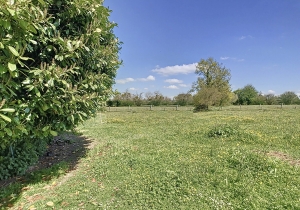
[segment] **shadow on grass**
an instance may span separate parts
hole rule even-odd
[[[15,202],[20,198],[21,193],[29,189],[29,185],[37,184],[41,182],[48,183],[53,179],[65,174],[70,171],[76,169],[76,166],[81,158],[85,155],[87,151],[91,146],[92,141],[86,137],[66,132],[57,137],[56,136],[48,147],[44,155],[40,157],[37,163],[29,168],[24,176],[20,176],[5,180],[0,181],[0,209],[6,209],[10,207],[13,207]]]

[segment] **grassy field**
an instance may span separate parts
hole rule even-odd
[[[21,186],[17,183],[0,190],[0,201],[6,199],[6,203],[2,208],[9,207],[13,209],[168,209],[300,209],[300,108],[290,107],[282,109],[278,106],[270,107],[248,106],[247,108],[229,107],[204,113],[192,113],[188,108],[179,111],[159,109],[152,111],[142,109],[113,110],[100,114],[95,118],[78,127],[78,131],[93,139],[93,146],[79,162],[76,169],[68,173],[66,164],[56,165],[46,171],[37,172],[32,175],[32,179],[51,174],[47,179],[40,179]]]

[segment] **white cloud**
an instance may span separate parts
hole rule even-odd
[[[241,62],[245,61],[245,59],[241,59],[233,57],[223,56],[225,57],[220,57],[221,60],[232,60],[236,61]]]
[[[171,89],[180,89],[175,85],[172,85],[168,86],[164,86],[164,88]]]
[[[134,91],[139,90],[133,87],[128,89],[131,91]]]
[[[126,83],[136,81],[132,78],[124,78],[126,79],[122,79],[116,80],[117,85],[118,84],[125,84]]]
[[[150,75],[146,78],[138,78],[139,81],[155,81],[155,77],[151,75]]]
[[[186,74],[193,73],[195,72],[197,63],[192,63],[194,64],[185,64],[181,65],[169,66],[166,67],[153,69],[152,72],[154,72],[164,76],[167,76],[181,74]]]
[[[164,81],[164,82],[172,84],[179,84],[184,82],[182,80],[174,79],[168,79]]]
[[[231,57],[220,57],[221,60],[227,60]]]
[[[273,90],[268,90],[267,93],[270,94],[275,94],[275,91]]]
[[[179,86],[184,87],[188,87],[188,85],[184,84],[179,84]]]

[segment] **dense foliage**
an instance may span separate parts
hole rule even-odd
[[[108,20],[110,11],[102,5],[103,1],[89,0],[31,0],[13,1],[0,0],[0,81],[0,112],[0,180],[20,171],[15,155],[18,149],[25,147],[30,149],[33,157],[40,149],[41,142],[47,141],[51,135],[56,135],[60,131],[72,129],[81,122],[91,117],[111,95],[116,71],[120,64],[118,54],[120,43],[113,33],[113,28],[117,25]],[[26,160],[22,163],[24,167],[29,164]],[[8,162],[16,162],[8,168]],[[32,160],[36,158],[28,158]]]
[[[248,84],[242,88],[234,91],[237,97],[237,99],[234,103],[234,104],[238,105],[271,105],[282,104],[287,105],[300,104],[300,100],[296,93],[295,93],[291,91],[287,91],[281,94],[282,95],[275,96],[274,94],[270,94],[262,95],[264,94],[258,92],[254,86],[250,84]]]
[[[258,95],[258,92],[253,85],[249,84],[242,88],[235,91],[233,92],[238,96],[238,100],[236,102],[237,104],[246,105],[255,104],[256,99]]]
[[[195,73],[198,75],[198,79],[196,83],[194,83],[193,88],[198,93],[194,96],[195,110],[203,109],[207,109],[210,105],[222,106],[229,103],[233,96],[231,90],[229,82],[231,77],[230,70],[226,68],[220,64],[212,58],[205,59],[201,59],[197,65]]]

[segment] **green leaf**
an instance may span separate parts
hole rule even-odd
[[[57,136],[58,134],[56,131],[50,130],[50,134],[53,136]]]
[[[49,129],[49,126],[45,126],[42,130],[43,131],[45,131]]]
[[[0,74],[2,74],[6,72],[7,72],[7,68],[4,66],[0,64]]]
[[[3,108],[5,109],[0,109],[0,111],[5,112],[15,112],[15,109],[11,108]]]
[[[11,129],[7,128],[4,128],[4,130],[8,136],[12,136],[12,132]]]
[[[61,105],[61,102],[57,100],[53,99],[52,101],[56,104]]]
[[[23,81],[22,84],[26,84],[26,85],[30,84],[31,81],[30,78],[25,78],[27,79]]]
[[[15,11],[11,9],[7,8],[7,10],[13,17],[15,15]]]
[[[33,25],[29,25],[28,28],[28,30],[34,33],[35,35],[37,32],[34,26]]]
[[[32,85],[28,85],[25,87],[29,89],[27,90],[30,91],[34,89],[34,86]]]
[[[40,91],[36,88],[34,89],[35,91],[36,96],[41,97],[41,95]]]
[[[16,64],[10,63],[9,61],[8,66],[9,70],[11,71],[15,71],[16,69]]]
[[[18,57],[22,60],[28,60],[32,58],[26,57],[20,57],[22,56]]]
[[[4,46],[2,42],[0,42],[0,49],[4,49]]]
[[[36,45],[38,43],[34,40],[29,40],[32,44]]]
[[[43,104],[42,109],[44,111],[48,110],[49,108],[47,104]]]
[[[8,117],[4,115],[0,114],[0,117],[6,121],[11,122],[11,119]]]
[[[38,2],[44,6],[45,4],[46,3],[42,0],[38,0]]]
[[[10,46],[8,46],[9,50],[16,56],[17,56],[18,58],[19,54],[16,49]]]

